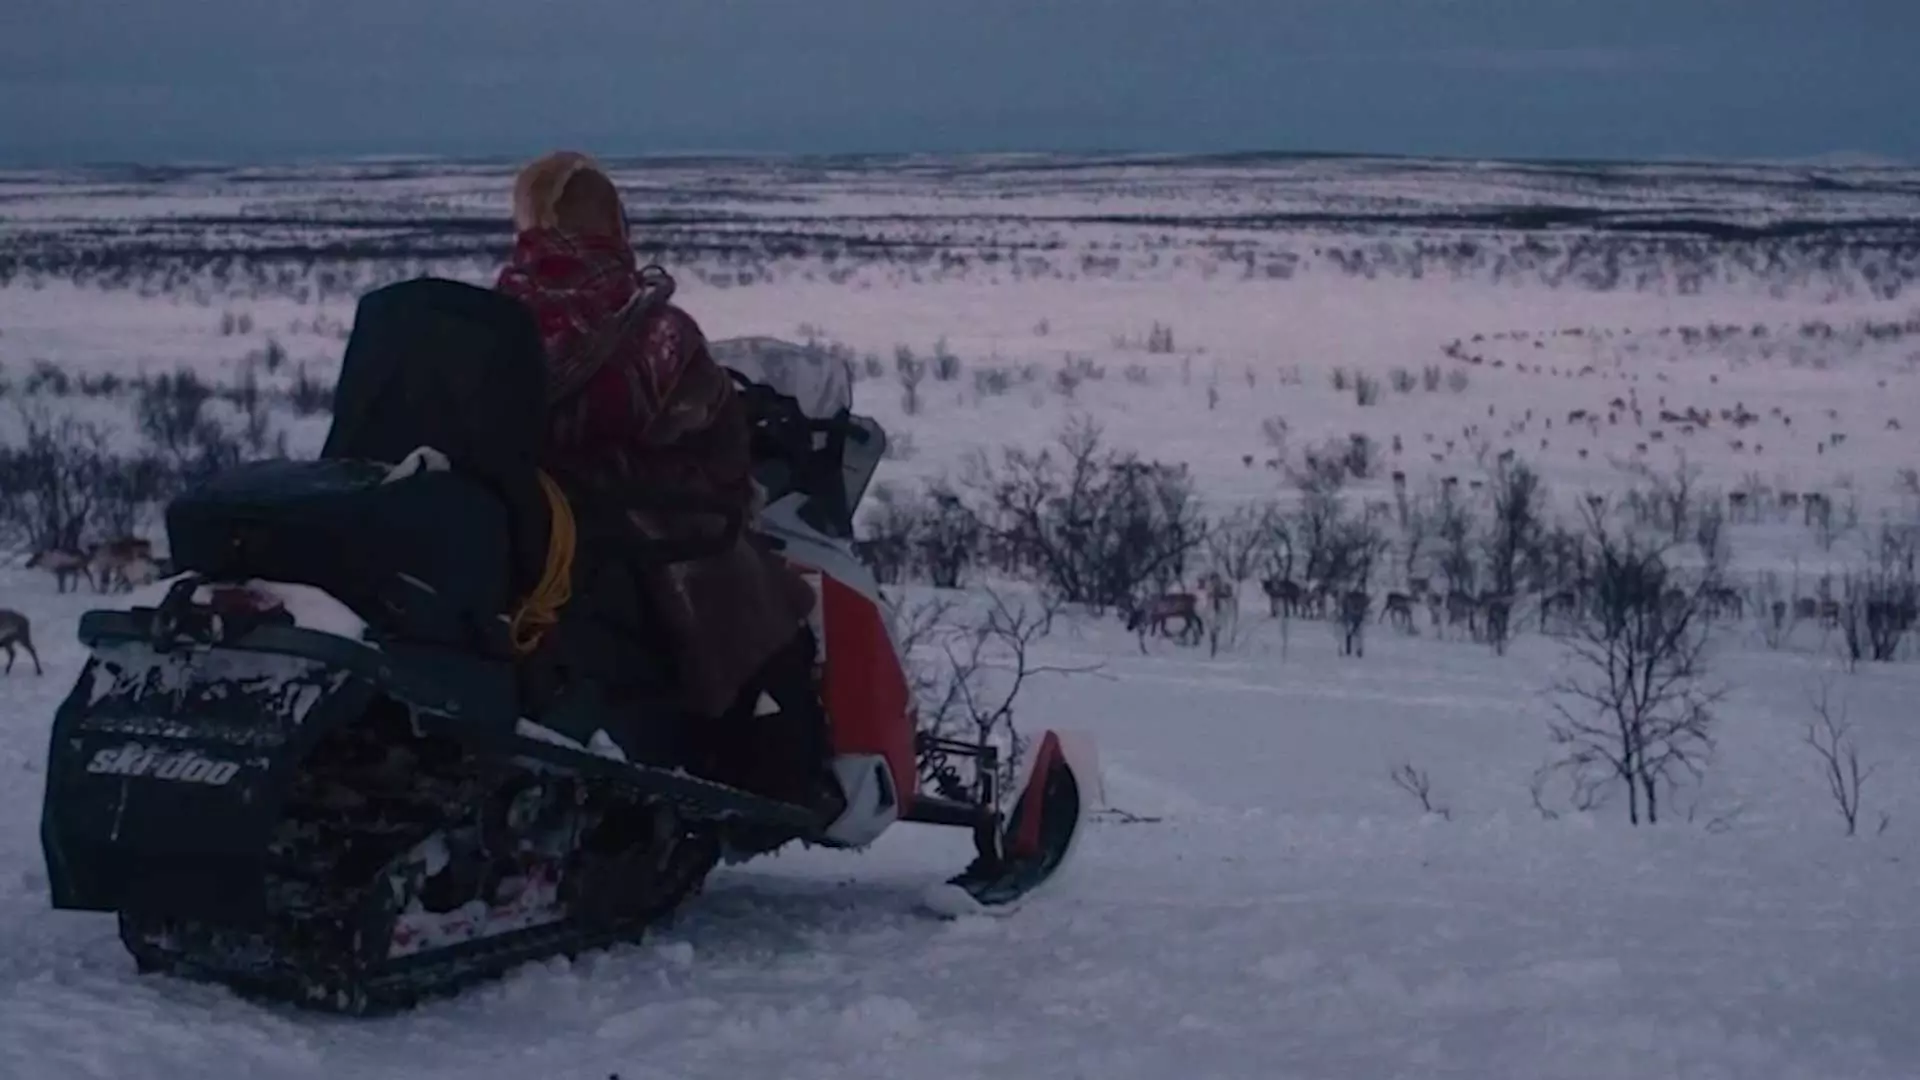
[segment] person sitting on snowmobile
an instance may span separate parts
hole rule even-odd
[[[658,266],[638,270],[624,207],[612,179],[587,155],[560,151],[538,159],[520,172],[513,193],[515,247],[495,289],[530,306],[537,319],[548,359],[549,426],[545,454],[556,473],[597,486],[644,496],[652,503],[681,494],[730,507],[746,519],[759,507],[750,461],[748,416],[727,372],[712,359],[700,326],[682,309],[669,303],[673,282]],[[828,776],[824,712],[813,689],[812,591],[798,574],[743,529],[721,555],[642,569],[642,588],[677,645],[675,659],[685,706],[698,717],[692,734],[719,779],[831,813],[838,788]],[[714,534],[706,513],[631,509],[626,512],[641,535],[661,540]],[[776,714],[760,717],[763,690],[780,706]]]

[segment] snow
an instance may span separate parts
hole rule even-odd
[[[526,718],[519,718],[516,723],[515,733],[520,737],[579,752],[592,754],[606,759],[623,762],[628,760],[625,753],[605,730],[596,730],[585,744]]]
[[[240,587],[277,600],[299,628],[339,636],[362,644],[367,627],[365,622],[345,604],[322,589],[308,585],[248,578]],[[138,606],[155,607],[164,600],[173,586],[190,575],[180,574],[151,583],[114,598],[118,607],[127,608]],[[211,587],[203,585],[194,590],[194,603],[205,603],[211,598]]]
[[[49,722],[84,660],[72,629],[81,611],[128,598],[55,593],[50,575],[0,566],[0,602],[29,615],[48,674],[0,676],[0,873],[0,1078],[243,1077],[492,1080],[719,1077],[1312,1078],[1887,1080],[1920,1076],[1920,933],[1912,838],[1920,823],[1920,664],[1837,669],[1833,642],[1809,625],[1772,650],[1749,623],[1716,640],[1713,671],[1729,686],[1714,762],[1656,828],[1630,828],[1619,805],[1543,819],[1527,784],[1547,756],[1548,688],[1561,652],[1530,627],[1503,658],[1469,642],[1372,628],[1364,659],[1342,659],[1327,627],[1296,620],[1285,633],[1249,602],[1239,639],[1218,657],[1156,641],[1145,656],[1114,620],[1065,618],[1035,659],[1097,673],[1033,680],[1021,702],[1024,729],[1081,729],[1098,742],[1105,790],[1066,875],[1005,918],[924,910],[972,854],[962,834],[900,825],[862,854],[805,849],[722,869],[683,915],[641,944],[542,964],[395,1018],[353,1023],[244,1002],[221,989],[134,974],[108,916],[50,911],[37,831]],[[1478,475],[1464,427],[1539,463],[1559,496],[1618,483],[1607,458],[1634,456],[1659,406],[1746,407],[1763,418],[1753,432],[1669,433],[1644,458],[1666,465],[1684,444],[1712,483],[1856,493],[1866,522],[1908,508],[1892,485],[1920,426],[1913,339],[1800,340],[1794,327],[1910,319],[1920,305],[1811,282],[1771,284],[1730,273],[1691,292],[1552,288],[1537,282],[1347,277],[1310,262],[1290,280],[1209,271],[1207,242],[1259,231],[1242,224],[1137,228],[1067,217],[1545,204],[1766,218],[1912,215],[1910,173],[1879,169],[1852,194],[1788,193],[1779,169],[1642,166],[1592,181],[1555,168],[1391,163],[1206,164],[1174,172],[1135,160],[1075,171],[1040,160],[867,173],[852,166],[779,183],[708,164],[636,167],[622,181],[662,198],[718,175],[704,209],[744,230],[779,213],[852,234],[1056,237],[1055,268],[1119,247],[1124,269],[1108,277],[977,269],[918,281],[871,269],[841,284],[796,272],[745,287],[685,278],[680,298],[714,336],[819,334],[883,357],[885,379],[861,378],[854,402],[915,449],[882,465],[883,484],[955,472],[968,451],[1044,443],[1070,414],[1104,419],[1115,442],[1191,463],[1207,497],[1222,503],[1276,492],[1260,422],[1284,416],[1295,449],[1353,431],[1404,439],[1411,482]],[[210,300],[23,281],[0,288],[0,360],[14,381],[34,356],[122,372],[192,360],[225,371],[273,329],[350,316],[349,299],[246,294],[195,278]],[[116,237],[153,218],[267,208],[504,207],[501,170],[432,164],[356,167],[239,187],[200,172],[147,194],[107,177],[83,192],[54,177],[9,204],[9,236],[95,223]],[[1810,693],[1826,678],[1845,697],[1872,774],[1861,836],[1844,836],[1804,738]],[[1798,522],[1776,515],[1730,528],[1738,571],[1805,575],[1857,555],[1858,534],[1825,551]],[[1336,366],[1375,374],[1430,364],[1471,376],[1462,392],[1393,394],[1366,408],[1328,384]],[[891,372],[897,344],[926,355],[941,337],[966,365],[955,383],[928,382],[911,418]],[[1645,401],[1648,427],[1564,422],[1633,389]],[[1765,325],[1771,338],[1687,346],[1663,328]],[[301,624],[359,638],[341,613],[298,591],[284,593]],[[972,371],[1034,364],[1040,375],[1002,395],[975,396]],[[1312,234],[1259,234],[1278,250],[1376,243],[1329,225]],[[1441,813],[1427,813],[1388,779],[1402,762],[1427,771]],[[1108,369],[1069,399],[1050,386],[1069,352]],[[338,338],[306,331],[285,340],[324,373],[338,363]],[[243,341],[217,335],[222,307],[254,311],[262,328]],[[1173,323],[1178,351],[1149,355],[1138,343],[1154,321]],[[618,748],[577,742],[523,720],[519,734],[591,753]],[[1444,356],[1457,339],[1481,364]]]
[[[1101,675],[1034,683],[1032,720],[1071,716],[1101,741],[1112,806],[1142,820],[1095,819],[1071,875],[1009,917],[941,922],[917,913],[929,886],[966,863],[967,840],[903,825],[862,856],[800,851],[717,873],[708,893],[649,944],[536,967],[397,1019],[354,1025],[249,1005],[220,991],[132,975],[107,918],[47,911],[36,839],[37,782],[0,793],[6,877],[0,879],[0,1076],[200,1076],[211,1054],[235,1075],[408,1077],[701,1076],[756,1069],[793,1077],[836,1077],[861,1068],[908,1076],[1500,1076],[1903,1077],[1920,1059],[1909,1008],[1920,985],[1909,960],[1920,939],[1906,829],[1920,812],[1920,748],[1907,709],[1920,680],[1902,668],[1857,675],[1844,684],[1881,776],[1869,799],[1895,822],[1887,834],[1843,841],[1799,740],[1802,693],[1826,666],[1819,657],[1740,650],[1724,659],[1739,687],[1712,786],[1698,793],[1700,818],[1734,814],[1724,831],[1681,825],[1631,831],[1613,813],[1543,822],[1528,808],[1525,780],[1546,750],[1538,691],[1552,658],[1543,641],[1524,638],[1504,660],[1470,644],[1378,636],[1365,662],[1340,662],[1323,627],[1294,626],[1285,660],[1273,636],[1251,637],[1236,657],[1209,662],[1161,645],[1147,658],[1112,624],[1061,631],[1048,662],[1104,661]],[[4,770],[38,774],[45,720],[74,670],[78,648],[55,639],[45,679],[14,676]],[[1430,770],[1452,820],[1429,821],[1385,777],[1403,756]],[[36,622],[85,605],[37,595]]]

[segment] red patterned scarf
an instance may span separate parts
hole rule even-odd
[[[631,298],[640,283],[634,252],[624,239],[612,236],[567,233],[551,229],[532,229],[519,234],[510,260],[500,273],[496,289],[528,305],[536,315],[548,360],[548,387],[579,385],[577,366],[585,362],[586,345]]]

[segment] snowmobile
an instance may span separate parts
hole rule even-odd
[[[852,555],[852,518],[886,443],[878,424],[852,413],[849,375],[810,349],[744,348],[726,361],[752,417],[755,472],[768,497],[756,521],[727,520],[718,540],[669,541],[637,537],[622,511],[639,497],[596,490],[541,469],[545,366],[531,312],[488,289],[428,276],[363,295],[335,388],[333,425],[318,459],[249,462],[208,480],[168,504],[165,526],[176,576],[116,609],[85,612],[77,630],[89,657],[53,721],[41,831],[54,908],[113,913],[137,968],[223,983],[244,994],[360,1016],[400,1009],[531,961],[636,939],[693,895],[717,866],[799,844],[861,849],[902,821],[972,830],[976,859],[942,886],[942,912],[1008,910],[1056,872],[1071,848],[1098,782],[1089,742],[1051,731],[1032,741],[1024,780],[1004,785],[1002,749],[918,733],[907,669],[871,572]],[[766,686],[739,727],[790,707],[824,709],[829,744],[821,770],[840,796],[817,807],[773,798],[716,778],[699,732],[677,703],[671,660],[634,577],[640,568],[698,557],[746,527],[800,570],[816,591],[810,685]],[[521,612],[559,565],[569,594],[529,652]],[[921,780],[924,761],[940,761],[940,784]]]

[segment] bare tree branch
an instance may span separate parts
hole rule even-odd
[[[1395,785],[1419,801],[1425,813],[1439,816],[1444,820],[1451,820],[1451,812],[1447,807],[1434,805],[1431,796],[1431,783],[1429,775],[1423,770],[1416,769],[1410,761],[1394,768],[1389,776]]]
[[[1858,744],[1853,737],[1844,700],[1835,703],[1832,698],[1832,680],[1823,678],[1817,691],[1809,696],[1817,721],[1808,725],[1804,741],[1817,754],[1823,779],[1845,826],[1845,834],[1850,837],[1856,834],[1861,807],[1862,787],[1877,769],[1874,765],[1862,766]],[[1881,829],[1886,828],[1886,820],[1883,814]]]

